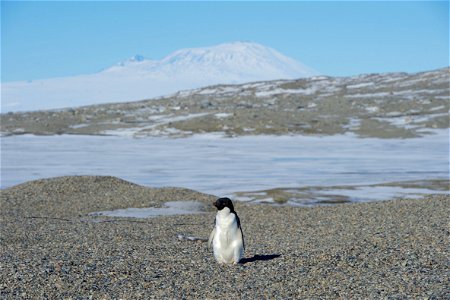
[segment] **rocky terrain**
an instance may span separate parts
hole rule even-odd
[[[165,97],[134,102],[96,105],[47,111],[39,111],[1,114],[1,135],[29,134],[45,135],[62,134],[111,135],[124,135],[136,137],[161,136],[180,137],[201,133],[219,133],[226,136],[272,134],[332,135],[350,132],[361,137],[400,138],[416,137],[426,134],[433,128],[448,128],[449,124],[450,76],[449,68],[412,74],[403,73],[371,74],[352,77],[332,77],[322,76],[303,79],[256,82],[236,85],[219,85],[181,92]]]
[[[1,191],[0,238],[0,298],[5,299],[254,299],[348,299],[352,298],[375,299],[443,299],[448,298],[448,210],[450,199],[449,195],[431,196],[419,201],[408,199],[379,202],[307,208],[271,205],[251,205],[236,201],[235,206],[241,220],[246,241],[245,257],[239,265],[219,266],[204,242],[212,229],[215,213],[211,204],[215,197],[184,189],[142,187],[113,177],[76,177],[56,178],[29,182]],[[167,216],[146,219],[101,217],[91,216],[92,212],[131,207],[155,207],[167,201],[190,201],[204,202],[205,209],[203,214]]]

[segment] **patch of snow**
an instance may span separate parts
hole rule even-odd
[[[257,97],[269,97],[274,95],[283,94],[293,94],[310,95],[314,94],[317,90],[312,88],[304,89],[285,89],[277,88],[277,89],[265,91],[260,91],[255,93],[256,98]]]
[[[395,85],[397,87],[404,87],[413,86],[417,84],[418,83],[422,82],[423,80],[422,78],[418,78],[412,79],[414,78],[409,78],[405,80],[400,82]]]
[[[375,113],[379,111],[379,107],[373,106],[369,106],[365,107],[365,110],[370,113]]]
[[[362,93],[347,95],[345,95],[345,97],[350,98],[379,98],[383,97],[390,96],[390,93],[386,92],[379,92],[377,93],[366,93],[362,94]]]
[[[217,93],[218,90],[216,89],[204,89],[202,90],[196,94],[205,95],[213,94]]]
[[[230,113],[217,113],[213,115],[215,116],[215,117],[220,119],[230,117],[228,116],[232,116],[232,114]]]
[[[208,115],[208,113],[195,113],[193,114],[181,115],[177,116],[171,115],[157,115],[151,116],[147,119],[154,121],[158,123],[158,125],[167,123],[172,122],[184,121],[187,120],[203,116]]]
[[[265,86],[271,87],[275,85],[272,83],[261,82],[257,82],[255,83],[250,83],[242,85],[242,88],[245,89],[249,89],[253,88],[254,89]]]
[[[443,93],[448,92],[448,89],[440,89],[436,90],[426,89],[416,90],[418,89],[412,89],[414,90],[409,90],[397,91],[392,94],[397,95],[408,95],[427,94],[435,94],[445,92]]]
[[[77,129],[87,127],[90,125],[88,124],[77,124],[73,125],[70,125],[69,128],[73,129]]]
[[[23,128],[17,128],[13,130],[12,133],[19,134],[26,132],[25,131],[25,129]]]
[[[430,111],[434,111],[443,109],[447,108],[444,106],[436,106],[438,107],[434,107],[430,109]]]
[[[416,128],[418,126],[416,125],[412,125],[411,123],[417,124],[418,123],[424,123],[429,121],[434,118],[439,117],[446,116],[450,115],[447,113],[435,113],[437,114],[419,115],[409,115],[390,117],[381,117],[373,118],[380,121],[388,122],[389,124],[408,129]]]
[[[388,112],[387,114],[386,112],[386,117],[398,117],[403,115],[405,113],[397,112]]]
[[[209,113],[195,113],[197,114],[192,114],[176,116],[172,115],[154,115],[149,117],[148,120],[156,122],[153,124],[127,128],[120,128],[101,131],[100,134],[127,137],[139,137],[151,135],[156,136],[164,134],[178,135],[179,134],[186,134],[186,131],[181,131],[173,128],[155,129],[159,126],[175,122],[188,120],[206,115]]]
[[[350,89],[355,89],[362,88],[370,86],[372,86],[376,83],[372,82],[365,82],[367,83],[362,83],[351,85],[347,85],[347,88]]]

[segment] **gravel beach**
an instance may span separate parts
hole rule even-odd
[[[2,299],[158,299],[208,298],[213,299],[361,298],[406,298],[439,299],[448,298],[448,219],[449,195],[430,196],[422,200],[397,200],[359,204],[346,204],[313,208],[234,203],[242,223],[246,241],[245,258],[241,264],[233,266],[221,266],[216,263],[203,240],[192,241],[178,236],[208,237],[213,225],[215,213],[211,204],[217,197],[179,188],[151,188],[143,187],[112,177],[79,176],[49,179],[30,182],[1,191],[1,267],[0,294]],[[167,216],[146,219],[95,217],[88,213],[120,208],[162,206],[165,201],[200,201],[205,204],[204,214]]]

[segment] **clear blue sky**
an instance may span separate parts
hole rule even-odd
[[[136,54],[141,54],[148,58],[159,59],[177,49],[208,46],[231,41],[253,41],[276,49],[286,55],[296,59],[324,74],[345,76],[363,73],[401,71],[412,72],[435,69],[449,65],[449,1],[433,2],[262,2],[35,2],[1,1],[1,81],[28,80],[93,73]]]

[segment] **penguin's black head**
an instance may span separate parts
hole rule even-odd
[[[234,212],[234,207],[232,201],[228,198],[218,198],[213,204],[218,210],[222,210],[223,208],[228,207],[230,210],[230,212]]]

